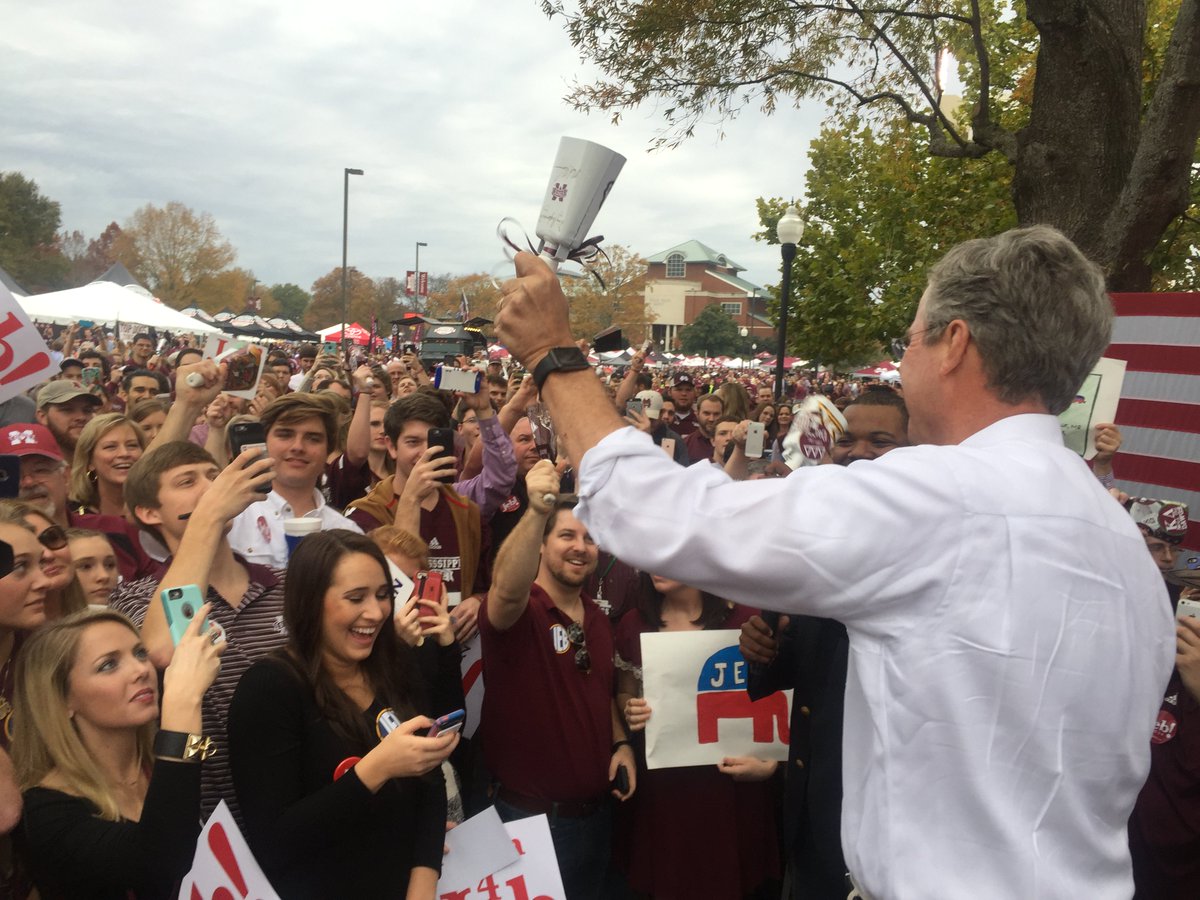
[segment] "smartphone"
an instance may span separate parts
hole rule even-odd
[[[1200,600],[1186,599],[1181,598],[1178,602],[1176,610],[1176,618],[1190,617],[1200,619]]]
[[[661,447],[671,459],[675,459],[676,439],[667,437],[662,439],[661,443]]]
[[[423,571],[417,574],[416,585],[418,599],[440,602],[443,583],[443,577],[441,571]]]
[[[429,428],[427,440],[429,447],[440,446],[444,451],[438,458],[448,456],[454,459],[454,430],[447,428]],[[452,471],[437,479],[443,484],[453,484],[458,476]]]
[[[753,458],[758,459],[763,457],[764,448],[765,424],[760,422],[750,422],[748,425],[744,453],[747,458]]]
[[[198,586],[193,584],[163,590],[160,595],[164,608],[170,632],[174,645],[178,646],[187,628],[201,606],[206,602]],[[201,633],[208,631],[208,624],[206,620],[201,627]]]
[[[627,794],[630,786],[629,781],[629,774],[624,764],[618,766],[616,775],[612,782],[612,786],[616,791],[622,795]]]
[[[436,719],[433,725],[429,730],[427,737],[434,737],[448,733],[455,733],[461,730],[465,723],[465,710],[459,709],[454,711]]]
[[[18,498],[21,480],[21,466],[20,457],[12,454],[0,454],[0,498]]]
[[[626,415],[632,418],[636,421],[636,417],[645,415],[645,410],[643,401],[639,400],[632,400],[627,402],[626,407]]]
[[[81,382],[84,387],[89,387],[101,383],[103,374],[103,370],[99,367],[93,367],[89,366],[82,369],[81,378]]]
[[[252,421],[233,423],[228,430],[228,437],[233,458],[248,449],[257,449],[264,459],[267,455],[265,441],[265,433],[261,422]],[[272,483],[268,483],[257,488],[261,493],[270,493]]]
[[[6,577],[13,572],[14,565],[14,556],[12,546],[6,542],[0,540],[0,578]]]

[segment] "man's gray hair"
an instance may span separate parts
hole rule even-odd
[[[1113,309],[1100,268],[1085,257],[1071,241],[1053,227],[1035,226],[1010,230],[995,237],[968,241],[954,247],[931,269],[925,309],[926,340],[935,340],[950,322],[959,318],[967,323],[980,352],[989,385],[1004,402],[1013,403],[1039,398],[1053,415],[1067,408],[1111,339]]]

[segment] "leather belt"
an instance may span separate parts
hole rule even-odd
[[[544,814],[550,817],[583,818],[591,815],[601,810],[608,797],[603,797],[591,800],[556,802],[522,795],[502,785],[497,785],[493,795],[498,799],[535,815]]]

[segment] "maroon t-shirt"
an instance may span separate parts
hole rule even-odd
[[[698,425],[698,421],[694,412],[690,412],[683,416],[677,408],[675,420],[670,427],[683,438],[687,438],[692,433],[697,430]]]
[[[685,440],[685,446],[689,455],[690,461],[689,465],[694,465],[698,463],[711,461],[714,453],[714,446],[711,440],[697,429],[687,436]]]
[[[607,616],[614,626],[629,611],[636,608],[640,583],[638,570],[619,560],[609,553],[601,550],[596,570],[584,584],[583,590],[586,595],[593,597],[595,602]]]
[[[523,615],[506,631],[495,630],[486,613],[488,598],[479,616],[485,685],[481,722],[485,760],[491,775],[503,786],[519,794],[549,802],[590,801],[606,796],[609,788],[608,770],[613,739],[611,711],[614,693],[613,634],[606,616],[594,602],[584,596],[584,634],[591,661],[591,672],[581,671],[575,664],[576,650],[566,635],[572,619],[556,607],[550,597],[535,582]]]
[[[461,576],[461,556],[455,522],[449,506],[443,497],[439,496],[438,504],[431,510],[420,509],[420,537],[428,544],[428,568],[432,571],[440,571],[452,606],[474,592],[474,585],[463,586]]]

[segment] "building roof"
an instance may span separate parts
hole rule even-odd
[[[676,253],[683,253],[685,263],[712,263],[738,271],[744,271],[745,267],[739,265],[717,251],[697,240],[690,240],[648,257],[647,261],[651,263],[665,263],[669,256]]]
[[[763,288],[737,276],[722,272],[709,270],[709,274],[733,286],[743,290],[750,296],[762,292],[765,300],[766,294]]]

